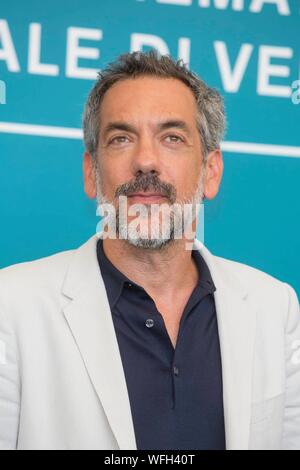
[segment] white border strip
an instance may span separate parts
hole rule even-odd
[[[48,137],[63,138],[76,139],[83,139],[83,133],[81,129],[49,126],[36,125],[2,122],[0,122],[0,133],[7,133],[16,134],[37,136]]]
[[[230,142],[228,141],[221,144],[221,148],[224,152],[263,155],[277,156],[286,157],[300,158],[300,147],[286,146],[266,144],[261,144],[242,142]]]
[[[36,136],[75,139],[82,139],[83,137],[82,129],[61,127],[36,125],[4,122],[0,122],[0,133],[5,133]],[[230,153],[250,154],[276,156],[285,157],[300,158],[300,147],[287,146],[241,142],[227,141],[224,141],[221,146],[222,151]]]

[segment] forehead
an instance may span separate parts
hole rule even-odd
[[[195,124],[195,118],[197,107],[195,98],[189,87],[179,80],[171,78],[149,77],[138,77],[138,78],[122,80],[114,84],[105,94],[101,105],[100,114],[102,125],[107,121],[125,119],[137,124],[145,120],[153,121],[173,117],[183,119],[191,125]]]

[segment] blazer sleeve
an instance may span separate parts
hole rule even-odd
[[[284,420],[282,446],[283,450],[300,450],[300,317],[299,302],[296,294],[292,287],[287,284],[289,296],[289,306],[285,333],[286,343],[286,388],[285,386],[286,395],[284,413]]]
[[[0,450],[17,450],[20,403],[20,386],[18,361],[17,346],[14,334],[5,316],[4,308],[0,297]]]

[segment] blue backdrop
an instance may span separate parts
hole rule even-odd
[[[223,0],[97,0],[73,1],[2,0],[0,14],[0,74],[2,97],[0,108],[0,267],[37,258],[78,246],[94,233],[98,220],[95,214],[95,203],[87,199],[83,191],[81,121],[83,106],[97,71],[124,52],[156,47],[163,53],[168,51],[175,58],[182,58],[211,85],[217,87],[225,97],[229,126],[223,146],[225,166],[224,176],[219,196],[205,205],[205,243],[213,253],[252,265],[292,284],[300,296],[300,278],[298,274],[300,214],[299,204],[300,160],[300,108],[296,93],[299,75],[300,49],[299,34],[300,30],[299,1]]]

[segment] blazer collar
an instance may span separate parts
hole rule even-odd
[[[238,276],[237,263],[214,256],[209,251],[201,242],[195,239],[195,247],[199,250],[206,261],[210,270],[216,286],[216,292],[214,293],[218,324],[222,362],[223,394],[225,420],[226,450],[247,450],[249,446],[251,411],[254,347],[257,312],[257,304],[253,303],[249,289]]]
[[[103,236],[101,232],[92,237],[75,251],[63,283],[62,292],[69,300],[64,309],[64,314],[84,362],[92,384],[99,398],[99,403],[103,408],[120,449],[127,450],[136,450],[136,442],[126,382],[120,354],[106,291],[99,267],[96,250],[98,238]],[[252,372],[256,310],[249,300],[248,289],[227,264],[213,254],[199,241],[195,239],[193,248],[199,250],[207,264],[216,288],[214,293],[219,330],[222,364],[226,443],[226,449],[247,449],[250,431]]]

